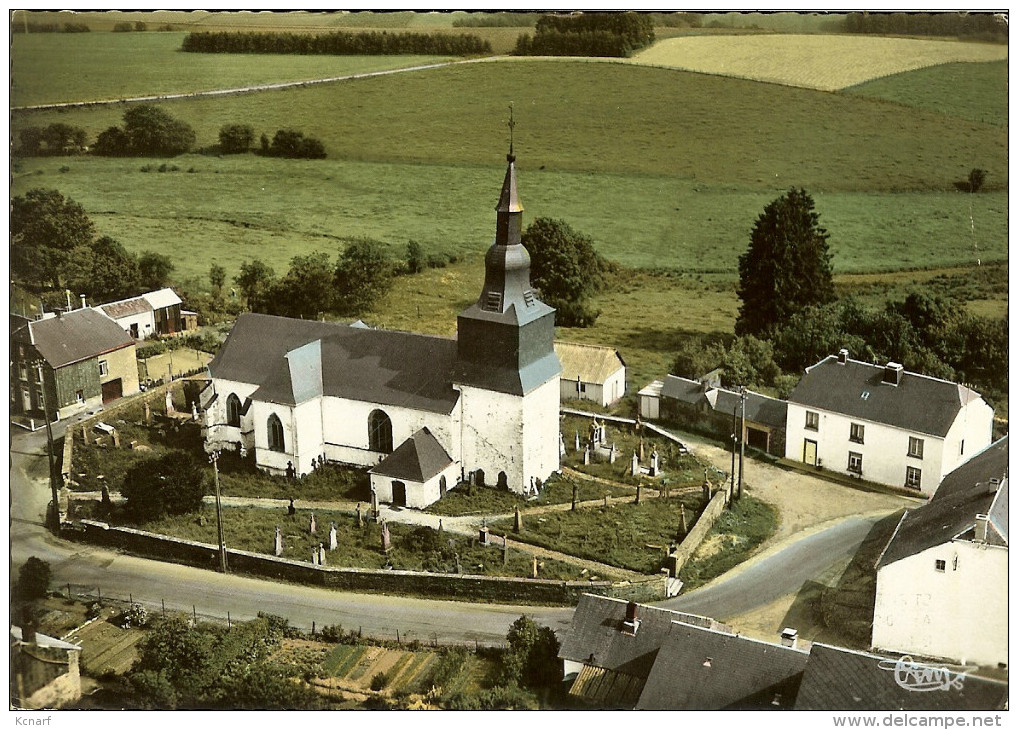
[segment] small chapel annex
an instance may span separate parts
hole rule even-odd
[[[458,316],[456,339],[257,314],[241,314],[209,369],[212,383],[202,392],[206,449],[231,449],[252,455],[258,468],[274,474],[304,475],[324,461],[370,467],[372,489],[379,503],[418,508],[427,506],[461,482],[498,485],[522,494],[530,493],[559,468],[559,398],[561,365],[554,349],[554,310],[539,300],[530,285],[530,256],[521,243],[522,207],[518,194],[512,146],[498,204],[495,239],[485,257],[485,282],[476,302]]]

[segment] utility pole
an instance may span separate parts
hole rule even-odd
[[[737,435],[736,431],[737,427],[737,411],[733,406],[733,417],[731,439],[732,437],[732,445],[731,476],[730,481],[728,505],[731,509],[735,489],[736,470],[736,451]]]
[[[741,499],[743,484],[744,454],[746,429],[745,420],[745,411],[747,396],[747,392],[745,386],[740,386],[740,392],[741,414],[741,422],[739,434],[740,453],[739,460],[739,472],[738,489],[736,495],[736,499]]]
[[[221,572],[225,573],[228,571],[226,550],[221,506],[219,476],[218,469],[218,459],[221,453],[217,450],[211,451],[210,460],[214,468],[214,479],[216,506],[218,537],[219,546],[220,568]]]
[[[43,361],[39,360],[35,363],[37,370],[38,377],[47,436],[47,453],[49,469],[49,479],[53,509],[52,526],[55,532],[59,532],[60,524],[59,505],[57,488],[55,476],[53,436],[50,417],[46,395],[46,386],[44,378]],[[65,438],[73,438],[72,434],[68,433]]]

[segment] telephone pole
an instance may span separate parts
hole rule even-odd
[[[218,467],[218,459],[221,453],[217,450],[211,451],[210,460],[214,469],[214,481],[216,505],[217,524],[220,565],[220,570],[224,573],[228,572],[227,560],[220,494],[220,489]]]
[[[55,477],[55,460],[51,422],[46,395],[46,386],[44,378],[43,361],[39,360],[35,364],[37,369],[41,398],[41,403],[45,420],[47,439],[47,452],[49,471],[49,480],[53,507],[52,526],[55,532],[59,532],[60,522],[59,504],[57,487]],[[69,428],[65,438],[74,438]]]
[[[739,460],[739,472],[738,489],[736,495],[736,499],[741,499],[742,494],[743,482],[744,456],[746,428],[745,421],[745,412],[747,396],[747,392],[745,386],[740,386],[741,422],[739,436],[740,451]]]

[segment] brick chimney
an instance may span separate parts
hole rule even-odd
[[[883,383],[897,386],[901,384],[904,370],[902,365],[894,362],[888,362],[884,370],[883,379]]]
[[[638,617],[638,604],[632,601],[627,603],[626,612],[626,618],[622,625],[622,633],[635,637],[641,621]]]
[[[797,644],[798,633],[796,629],[790,627],[786,627],[780,632],[781,644],[787,647],[795,648]]]

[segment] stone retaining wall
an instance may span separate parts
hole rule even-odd
[[[713,526],[723,513],[728,503],[728,491],[723,488],[717,491],[704,509],[693,527],[685,537],[675,551],[669,555],[669,571],[672,576],[676,576],[695,551],[702,543]]]
[[[669,580],[665,573],[639,580],[614,582],[567,581],[389,570],[378,570],[322,566],[228,548],[227,552],[230,571],[279,580],[359,592],[369,591],[402,595],[419,595],[450,599],[488,600],[501,603],[575,605],[583,592],[642,602],[658,601],[668,596]],[[136,554],[213,570],[218,566],[218,546],[122,527],[112,527],[102,522],[83,520],[78,523],[64,525],[61,536]]]

